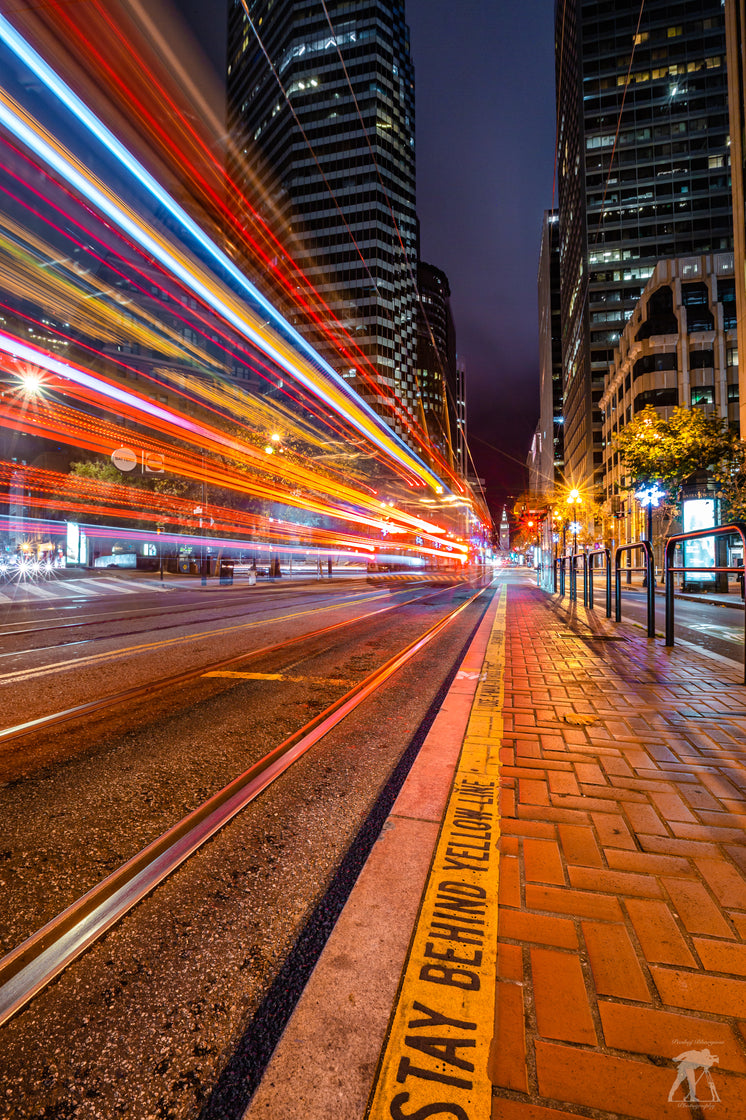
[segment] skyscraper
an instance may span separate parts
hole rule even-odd
[[[746,0],[725,0],[727,56],[728,62],[729,111],[731,146],[731,167],[734,231],[734,266],[736,306],[740,352],[746,355],[746,100]],[[746,438],[746,356],[738,371],[740,390],[739,394],[740,430],[742,438]]]
[[[604,379],[622,330],[659,259],[731,250],[733,241],[729,174],[728,113],[724,17],[721,0],[646,0],[556,0],[555,25],[558,138],[557,163],[558,176],[564,395],[565,473],[574,484],[599,485],[603,458],[600,401]]]
[[[459,470],[463,471],[463,456],[460,452],[459,401],[459,374],[457,369],[455,327],[450,306],[450,287],[446,275],[440,270],[421,260],[418,264],[419,305],[417,311],[417,377],[425,424],[430,438],[448,462]]]
[[[563,439],[564,435],[559,250],[559,229],[556,211],[545,211],[543,220],[538,279],[540,408],[540,419],[537,433],[540,442],[539,461],[537,465],[537,485],[531,488],[541,493],[552,493],[556,485],[562,485],[564,461]]]
[[[293,237],[309,262],[305,272],[374,367],[373,382],[398,396],[416,419],[420,411],[416,375],[416,243],[414,117],[414,79],[403,0],[248,0],[248,16],[240,0],[230,0],[228,60],[228,128],[251,158],[258,153],[278,186],[274,203],[292,227]],[[348,364],[338,371],[381,412],[387,410],[361,377],[360,367]]]

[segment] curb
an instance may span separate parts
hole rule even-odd
[[[285,1120],[361,1120],[373,1086],[435,847],[473,706],[500,598],[494,595],[378,839],[350,895],[244,1115],[244,1120],[281,1116]]]

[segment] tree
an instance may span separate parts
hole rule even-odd
[[[721,464],[714,472],[714,478],[719,487],[719,494],[722,500],[722,517],[723,521],[746,520],[746,443],[739,442],[736,448],[734,456],[729,462]]]
[[[743,457],[737,438],[723,419],[708,415],[701,409],[674,408],[669,418],[665,419],[650,405],[635,416],[616,437],[615,446],[631,479],[633,489],[657,483],[674,498],[686,480],[697,471],[705,469],[711,471],[714,477],[729,476]]]
[[[130,472],[123,472],[117,469],[109,459],[98,458],[90,460],[82,460],[71,462],[69,476],[90,479],[100,482],[131,486],[133,490],[133,501],[137,490],[177,497],[193,497],[196,501],[199,496],[199,488],[197,483],[189,479],[184,479],[172,474],[142,474],[137,470]]]

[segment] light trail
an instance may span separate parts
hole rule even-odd
[[[135,19],[124,27],[120,11],[116,20],[98,0],[90,0],[102,23],[101,48],[97,50],[91,38],[96,28],[95,22],[87,23],[85,36],[75,18],[61,6],[43,13],[62,29],[64,37],[76,43],[87,64],[103,85],[109,85],[116,100],[124,100],[136,114],[142,130],[168,163],[188,168],[189,178],[209,214],[214,212],[219,229],[231,228],[242,246],[247,247],[262,273],[280,281],[284,289],[350,366],[354,366],[368,388],[401,423],[427,454],[434,457],[438,470],[451,478],[457,490],[463,488],[446,462],[431,445],[398,398],[380,385],[375,367],[289,254],[225,168],[226,161],[215,158],[214,142],[202,135],[194,114],[180,108],[185,86],[193,87],[188,76],[179,69],[181,82],[177,92],[167,90],[169,75],[158,74],[143,56],[150,55],[155,41],[178,69],[181,63],[140,5],[131,2],[129,13]],[[162,112],[152,111],[144,101],[156,92]],[[225,204],[226,182],[232,205]],[[121,76],[112,62],[112,56],[123,72]],[[168,119],[168,129],[160,122]]]
[[[0,331],[0,352],[54,374],[83,388],[94,400],[115,400],[120,409],[166,434],[178,437],[185,432],[207,450],[230,452],[241,465],[256,468],[261,465],[262,473],[272,475],[275,460],[250,445],[231,439],[217,429],[210,429],[172,410],[158,406],[145,397],[122,388]],[[372,502],[369,495],[345,486],[337,479],[327,479],[327,484],[336,502],[347,501],[358,509],[358,513],[315,502],[310,508],[347,520],[359,521],[381,531],[401,533],[413,529],[438,540],[443,530],[433,523],[387,506],[387,519],[378,516],[371,520],[370,512],[379,512],[380,503]],[[23,407],[14,409],[12,402],[0,402],[0,412],[11,426],[21,425],[22,429],[38,432],[41,416],[46,413],[47,423],[53,423],[55,434],[62,438],[72,435],[76,444],[80,441],[78,425],[72,431],[54,417],[62,412],[50,402],[35,401],[35,411],[30,412],[29,402],[24,400]],[[321,476],[286,461],[281,465],[280,472],[284,479],[303,484],[312,491],[321,489]],[[274,496],[293,505],[301,504],[299,497],[284,487],[280,490],[275,482]],[[109,454],[127,440],[129,434],[124,429],[119,436],[110,439],[104,447]],[[167,454],[174,458],[173,448],[166,445],[155,445],[154,454]],[[188,466],[183,455],[180,459],[182,471],[194,475],[195,465]],[[225,472],[221,473],[228,488],[246,489],[232,484]],[[211,463],[209,477],[213,480],[220,469]],[[99,430],[104,430],[104,421],[98,421]],[[71,410],[64,414],[72,421]],[[203,466],[200,477],[206,477]],[[78,421],[90,427],[86,420]],[[369,510],[367,516],[359,510]],[[264,495],[272,493],[265,488]]]
[[[254,534],[284,547],[351,548],[416,562],[417,557],[466,557],[469,545],[460,536],[480,507],[448,467],[442,476],[455,486],[450,492],[437,472],[444,464],[437,449],[425,446],[425,463],[274,308],[270,326],[260,319],[272,306],[218,245],[2,15],[0,40],[43,81],[58,106],[78,119],[89,147],[78,155],[79,140],[66,129],[64,142],[24,106],[26,82],[9,67],[7,81],[19,84],[0,92],[0,123],[19,144],[5,139],[10,157],[0,171],[0,189],[12,203],[0,218],[0,283],[8,293],[0,339],[0,375],[45,370],[40,397],[19,394],[4,380],[0,416],[8,430],[56,440],[87,453],[109,456],[115,448],[133,443],[145,453],[167,457],[169,486],[192,494],[169,509],[152,490],[124,485],[119,493],[93,488],[86,494],[69,492],[70,476],[58,475],[49,491],[40,482],[25,505],[42,513],[56,492],[58,508],[81,519],[89,511],[143,526],[126,530],[143,541],[148,519],[156,516],[177,541],[196,527],[193,513],[199,490],[241,496],[256,507],[251,512],[209,502],[216,546]],[[216,191],[217,162],[193,122],[173,104],[175,136],[189,134],[189,151],[179,160],[176,142],[145,103],[151,82],[166,97],[151,69],[143,67],[97,0],[91,2],[103,23],[90,29],[100,36],[113,28],[136,78],[137,108],[130,97],[109,57],[99,51],[82,88],[111,83],[119,107],[149,120],[144,140],[168,163],[180,196],[203,199],[212,230],[233,213]],[[346,360],[362,353],[340,324],[320,321],[312,303],[323,301],[244,196],[240,196],[231,229],[251,246],[233,244],[230,249],[262,261],[269,283],[282,281],[301,315],[309,315]],[[168,217],[134,209],[113,184],[91,172],[114,164]],[[58,24],[65,12],[54,7],[27,14],[31,23]],[[72,22],[69,50],[81,43],[80,64],[85,67],[87,46]],[[425,483],[438,497],[416,503]],[[181,244],[173,232],[175,222],[187,239]],[[142,378],[144,393],[126,383]],[[43,309],[34,317],[27,307],[35,302]],[[247,209],[259,232],[247,228]]]
[[[130,236],[283,369],[346,416],[359,431],[439,493],[445,489],[443,482],[388,428],[361,398],[352,399],[349,386],[272,306],[234,264],[37,53],[0,14],[0,38],[84,126],[175,219],[260,308],[311,362],[300,364],[277,338],[273,339],[245,309],[240,315],[229,296],[215,280],[209,285],[196,267],[190,269],[184,257],[153,232],[147,230],[123,204],[117,204],[111,195],[71,154],[42,134],[44,130],[5,94],[0,100],[0,120],[8,130]],[[320,367],[331,385],[321,383],[314,367]]]

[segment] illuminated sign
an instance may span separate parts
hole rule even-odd
[[[715,499],[688,499],[683,502],[683,523],[685,532],[692,532],[714,526],[715,508]],[[714,568],[716,564],[715,553],[715,537],[708,537],[697,540],[684,542],[684,567],[699,568]],[[713,582],[717,576],[715,572],[700,571],[692,573],[692,578],[700,582]]]

